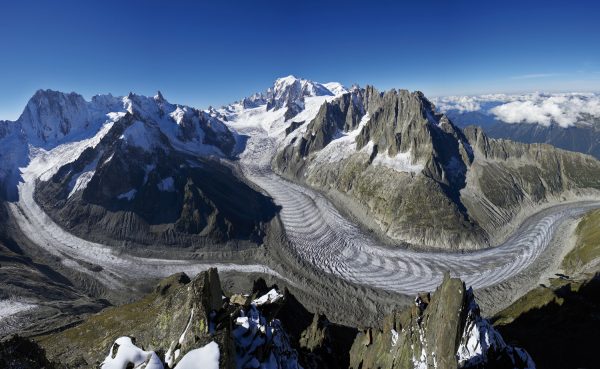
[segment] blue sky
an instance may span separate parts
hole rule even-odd
[[[139,0],[127,1],[52,1],[8,0],[0,3],[0,119],[16,119],[34,90],[45,88],[78,92],[88,98],[97,93],[125,94],[131,91],[142,94],[151,94],[160,89],[169,101],[201,107],[222,105],[268,87],[276,77],[292,74],[322,82],[337,81],[347,84],[373,84],[381,89],[396,88],[420,89],[430,96],[497,92],[556,91],[600,91],[600,6],[593,1],[501,1],[493,4],[489,1],[226,1]]]

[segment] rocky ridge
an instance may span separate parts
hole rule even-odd
[[[395,312],[384,319],[382,331],[370,328],[359,334],[351,349],[351,368],[534,368],[533,360],[524,350],[507,345],[497,331],[479,314],[479,310],[471,290],[466,288],[460,280],[446,277],[441,286],[432,294],[418,296],[413,307],[407,310]]]
[[[485,134],[475,130],[462,131],[444,115],[435,112],[435,107],[419,92],[410,93],[404,90],[381,93],[370,86],[364,89],[356,89],[323,105],[314,119],[303,129],[292,130],[282,143],[273,161],[274,169],[289,179],[311,186],[328,194],[349,212],[392,243],[403,241],[424,246],[445,248],[449,245],[463,249],[481,248],[498,242],[504,231],[520,213],[566,196],[585,196],[599,189],[600,164],[590,157],[545,146],[528,145],[479,137]],[[507,178],[511,184],[503,183]],[[487,152],[490,147],[494,154]]]
[[[415,367],[462,368],[488,367],[501,368],[535,368],[531,357],[523,350],[507,345],[499,334],[480,315],[472,294],[460,280],[447,278],[433,294],[417,296],[414,306],[386,317],[381,328],[369,328],[356,335],[356,330],[331,323],[323,315],[310,313],[287,291],[281,292],[275,287],[267,287],[264,281],[258,280],[251,295],[223,293],[216,269],[211,269],[190,280],[185,274],[174,275],[160,282],[152,292],[137,302],[104,310],[75,327],[36,339],[54,366],[62,368],[84,368],[96,366],[106,369],[124,369],[128,367],[163,368],[352,368],[411,368]],[[0,349],[11,348],[10,340],[0,344]]]

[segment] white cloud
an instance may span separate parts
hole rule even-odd
[[[434,104],[443,112],[453,111],[464,112],[480,111],[507,123],[528,123],[539,124],[547,126],[554,123],[566,128],[590,116],[600,118],[600,95],[591,93],[587,94],[579,93],[547,94],[533,93],[521,95],[507,95],[503,94],[472,96],[452,96],[433,99]]]
[[[476,98],[469,96],[451,96],[447,97],[441,98],[436,98],[432,99],[432,101],[440,111],[456,110],[462,113],[481,110],[481,106]]]
[[[510,78],[512,79],[527,79],[546,78],[560,76],[560,74],[556,73],[539,73],[535,74],[529,74],[514,76]]]

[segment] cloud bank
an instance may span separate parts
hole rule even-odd
[[[432,99],[439,111],[444,112],[455,111],[460,113],[473,112],[477,111],[491,116],[506,123],[528,123],[544,125],[556,124],[562,127],[569,127],[576,123],[585,123],[594,118],[600,118],[600,95],[591,93],[578,93],[548,94],[532,93],[534,94],[514,95],[497,94],[474,96],[452,96]]]

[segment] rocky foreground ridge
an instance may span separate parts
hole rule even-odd
[[[524,350],[507,345],[497,331],[481,316],[473,295],[460,280],[447,277],[435,293],[417,296],[414,307],[388,315],[379,327],[360,329],[330,323],[324,315],[310,313],[287,291],[279,291],[276,286],[269,287],[261,280],[256,281],[252,293],[224,295],[216,269],[211,269],[191,279],[184,274],[174,275],[160,282],[152,292],[137,302],[104,310],[75,327],[35,339],[47,354],[33,344],[21,342],[19,338],[6,340],[0,348],[0,362],[7,368],[92,368],[115,369],[138,368],[152,369],[175,368],[452,368],[535,368],[531,358]],[[39,356],[39,360],[22,354],[23,345],[33,345],[31,352]]]

